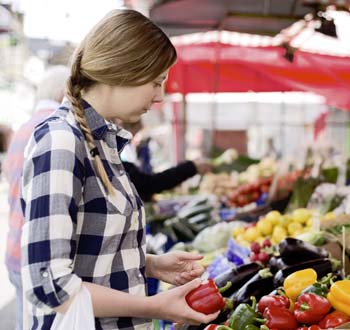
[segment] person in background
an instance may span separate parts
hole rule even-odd
[[[23,312],[21,275],[20,271],[21,267],[21,235],[24,218],[20,203],[20,181],[22,173],[25,147],[36,126],[55,111],[63,99],[65,83],[69,76],[69,69],[65,66],[51,66],[45,73],[42,80],[37,87],[35,101],[36,105],[30,119],[20,127],[18,131],[13,135],[3,166],[5,176],[9,184],[9,194],[8,198],[9,206],[9,230],[7,240],[6,259],[5,259],[10,281],[15,287],[16,291],[16,330],[22,329],[22,314]]]
[[[176,60],[175,48],[161,29],[137,11],[124,9],[111,11],[90,31],[77,48],[72,59],[70,76],[67,83],[66,99],[54,114],[37,126],[26,148],[21,187],[21,199],[25,220],[22,233],[22,283],[29,320],[28,329],[50,329],[58,313],[65,313],[70,307],[75,295],[83,289],[89,290],[92,302],[96,329],[152,329],[152,318],[192,324],[210,323],[220,312],[207,315],[195,311],[187,303],[185,298],[188,293],[199,286],[204,269],[198,262],[202,257],[198,254],[178,251],[156,256],[146,254],[145,215],[144,207],[121,162],[119,154],[131,137],[130,133],[116,124],[117,120],[125,122],[135,122],[156,103],[162,101],[163,82],[167,79],[168,71]],[[146,282],[148,277],[152,277],[177,286],[171,290],[147,297]]]
[[[151,201],[154,194],[174,188],[186,180],[198,174],[204,174],[212,170],[212,165],[207,161],[203,159],[197,159],[193,161],[188,160],[181,163],[164,171],[156,173],[147,173],[141,169],[135,156],[136,151],[133,148],[133,144],[131,143],[125,147],[121,155],[123,165],[142,200],[145,202]],[[131,132],[133,136],[136,136],[143,127],[141,121],[134,123],[120,123],[122,127]]]
[[[141,198],[145,202],[151,201],[154,194],[170,189],[174,188],[186,180],[197,174],[204,174],[211,171],[212,166],[207,161],[200,159],[192,161],[186,161],[179,164],[164,171],[151,174],[143,173],[135,164],[128,162],[123,162],[124,167]]]
[[[280,158],[280,156],[275,146],[274,140],[272,137],[268,137],[266,145],[266,150],[264,156],[269,158],[276,159]]]
[[[151,164],[151,154],[150,147],[149,145],[151,140],[150,137],[144,138],[146,139],[141,140],[137,147],[137,156],[140,162],[140,166],[142,171],[145,173],[152,174],[153,172],[153,168]]]

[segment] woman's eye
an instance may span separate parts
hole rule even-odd
[[[162,84],[160,83],[154,82],[154,86],[157,87],[162,87]]]

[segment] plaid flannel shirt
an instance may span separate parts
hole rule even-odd
[[[101,181],[96,174],[88,146],[71,110],[69,102],[65,102],[52,116],[37,126],[33,136],[27,147],[22,180],[22,208],[25,215],[22,237],[22,276],[25,297],[29,300],[30,329],[50,329],[55,316],[53,308],[62,304],[78,291],[82,280],[94,283],[136,295],[146,295],[145,254],[145,217],[143,205],[120,160],[119,153],[131,137],[130,133],[105,121],[87,102],[83,101],[87,121],[92,131],[95,141],[108,176],[115,190],[115,196],[107,195]],[[121,318],[95,318],[96,329],[125,329],[150,328],[150,320],[135,318],[119,317]]]
[[[36,107],[33,115],[30,120],[21,126],[12,138],[3,166],[4,172],[9,184],[8,203],[9,201],[9,230],[7,238],[6,259],[6,265],[9,271],[20,272],[21,264],[21,242],[21,234],[24,221],[20,200],[20,186],[24,157],[24,150],[33,131],[36,126],[55,111],[55,110],[60,104],[51,100],[41,100]]]

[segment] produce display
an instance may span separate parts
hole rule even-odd
[[[216,174],[212,173],[204,175],[199,188],[199,193],[211,193],[221,197],[226,197],[233,193],[235,189],[245,184],[245,190],[253,192],[268,192],[268,191],[272,176],[276,173],[277,164],[274,160],[268,159],[264,159],[258,163],[248,166],[246,170],[242,172],[235,171],[218,173]],[[258,180],[268,178],[268,181],[264,184],[263,180],[260,185]],[[254,189],[250,189],[250,184],[255,184]],[[247,202],[241,205],[241,206],[247,203]]]
[[[239,265],[231,264],[229,269],[222,271],[213,278],[206,281],[186,297],[188,304],[197,311],[201,311],[207,314],[217,311],[221,311],[217,319],[210,325],[191,326],[184,325],[179,329],[188,329],[261,330],[296,330],[329,329],[335,327],[343,326],[350,321],[350,277],[342,272],[341,262],[333,257],[332,252],[327,249],[327,237],[320,238],[318,234],[317,242],[322,243],[325,248],[317,246],[293,237],[286,237],[275,246],[267,238],[261,245],[256,242],[251,242],[250,258],[244,260],[244,263]],[[265,260],[251,261],[251,256],[264,252],[270,257]]]
[[[350,253],[350,215],[346,214],[342,214],[337,216],[335,214],[331,214],[327,213],[325,217],[323,217],[320,223],[320,228],[323,230],[332,234],[336,237],[341,241],[342,241],[343,237],[343,231],[344,229],[345,247]]]
[[[248,183],[240,185],[237,189],[232,190],[228,195],[226,204],[231,207],[241,207],[246,205],[250,203],[259,201],[259,200],[263,194],[268,194],[272,180],[272,176],[271,177],[258,179],[253,183]],[[261,202],[266,202],[266,199]]]
[[[334,302],[328,297],[331,293],[328,293],[327,297],[314,293],[298,291],[298,295],[292,298],[289,295],[272,293],[261,297],[257,303],[256,297],[252,296],[249,302],[239,304],[229,315],[222,328],[219,325],[213,324],[206,326],[205,329],[242,329],[247,330],[253,329],[268,330],[276,329],[280,330],[323,329],[329,329],[344,325],[350,321],[350,317],[349,306],[345,312],[334,306]],[[329,292],[334,291],[334,287],[343,283],[349,286],[350,280],[338,280],[328,287]],[[317,275],[313,281],[313,285],[318,285]],[[289,276],[296,276],[299,274],[292,274]]]
[[[209,174],[204,175],[199,188],[200,193],[204,193],[204,194],[208,193],[213,194],[219,197],[224,197],[228,195],[236,186],[236,184],[232,179],[230,174],[228,173],[220,173],[216,174],[212,173],[207,173]]]
[[[209,192],[219,197],[214,201],[206,196],[197,195],[177,207],[172,207],[173,213],[163,220],[161,230],[175,245],[171,248],[199,252],[205,256],[200,262],[206,268],[202,284],[187,295],[186,300],[189,306],[195,310],[207,314],[220,311],[218,318],[211,323],[198,326],[181,325],[177,329],[190,330],[214,329],[227,330],[287,330],[350,329],[350,265],[348,255],[350,251],[350,218],[347,214],[350,209],[350,188],[324,182],[324,177],[312,177],[309,170],[280,172],[275,176],[278,164],[266,160],[249,166],[241,172],[227,171],[208,175],[201,181],[201,191]],[[277,199],[289,195],[287,211],[273,210],[272,197]],[[240,217],[242,211],[253,214],[257,208],[262,211],[252,220]],[[216,169],[223,165],[227,170],[232,163],[216,163]],[[332,171],[325,172],[334,181]],[[225,212],[234,216],[223,217]],[[167,290],[168,286],[161,286],[161,290]],[[235,153],[226,153],[231,157]]]
[[[273,244],[277,244],[287,236],[294,237],[308,231],[312,228],[313,220],[313,212],[303,208],[294,210],[293,213],[282,215],[277,211],[271,211],[261,218],[257,223],[249,224],[244,227],[236,227],[232,233],[233,237],[236,241],[244,246],[248,246],[253,242],[262,243],[265,239],[269,239]]]
[[[217,320],[210,325],[203,325],[196,328],[201,329],[218,329],[269,330],[329,329],[329,326],[337,327],[350,321],[350,279],[342,277],[340,270],[340,263],[333,259],[328,251],[297,239],[288,237],[279,244],[274,259],[281,259],[283,262],[274,265],[271,259],[267,267],[260,263],[255,262],[232,268],[219,275],[214,279],[217,291],[229,283],[231,287],[222,293],[222,297],[232,301],[234,308],[231,312],[225,309],[222,300],[216,306],[216,310],[222,311]]]

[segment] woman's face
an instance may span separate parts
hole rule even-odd
[[[151,82],[140,86],[134,87],[105,86],[104,97],[104,104],[102,116],[103,116],[108,120],[114,121],[118,119],[127,123],[133,123],[139,121],[141,116],[149,110],[153,104],[158,103],[163,101],[163,88],[168,74],[168,70],[161,74],[154,80]]]

